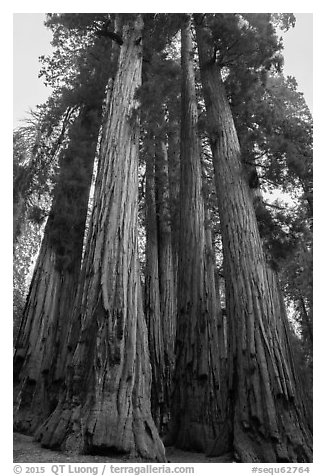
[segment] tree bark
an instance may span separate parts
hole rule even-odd
[[[64,378],[64,364],[66,357],[65,339],[69,328],[69,320],[67,316],[71,310],[76,292],[82,254],[83,241],[89,194],[100,120],[100,110],[96,111],[84,107],[72,127],[70,144],[60,160],[60,173],[50,214],[46,226],[40,252],[38,257],[17,340],[14,358],[14,426],[16,430],[31,434],[36,428],[50,413],[56,405],[58,397],[58,389]],[[69,243],[63,239],[59,242],[56,235],[60,224],[60,234],[64,234]]]
[[[164,449],[152,419],[150,407],[151,373],[148,351],[147,331],[142,307],[137,242],[137,216],[139,127],[137,113],[138,104],[134,97],[141,80],[142,51],[141,36],[143,23],[140,15],[132,15],[123,28],[123,44],[120,51],[118,68],[111,97],[110,108],[101,146],[99,167],[95,189],[94,206],[85,258],[84,278],[80,285],[81,302],[76,310],[76,317],[80,320],[81,330],[66,382],[66,390],[62,394],[59,404],[46,422],[37,430],[37,437],[43,445],[53,448],[58,447],[79,452],[108,454],[114,452],[138,455],[145,458],[164,461]]]
[[[210,34],[202,14],[195,14],[196,32],[203,89],[206,107],[210,140],[212,149],[223,242],[227,306],[227,317],[229,324],[229,405],[228,409],[231,427],[226,429],[231,433],[233,450],[241,462],[295,462],[312,461],[311,436],[306,420],[299,380],[295,372],[288,332],[287,318],[274,275],[270,273],[266,264],[248,185],[242,168],[238,138],[218,66],[214,60],[213,51],[206,41]],[[221,452],[218,439],[213,449],[216,455]]]
[[[173,257],[170,206],[167,147],[162,132],[164,118],[162,114],[162,124],[155,131],[156,137],[150,137],[147,149],[146,162],[146,242],[145,311],[149,334],[149,342],[153,377],[152,386],[152,397],[151,401],[153,417],[160,434],[165,434],[170,417],[172,382],[175,356],[174,352],[176,321],[176,290]]]
[[[167,146],[163,138],[158,137],[156,145],[156,157],[155,161],[156,167],[157,212],[158,222],[158,259],[161,319],[164,347],[164,402],[161,417],[160,430],[164,432],[170,419],[172,383],[175,361],[176,312],[176,287],[173,257],[172,236],[170,204]]]
[[[173,265],[175,282],[175,286],[177,286],[178,255],[179,239],[179,210],[180,176],[180,143],[179,124],[177,119],[169,119],[168,146],[168,169],[170,213],[171,221],[172,244],[173,258]]]
[[[218,321],[212,256],[208,252],[205,242],[205,220],[199,140],[197,126],[198,117],[192,57],[192,46],[189,14],[187,16],[182,27],[181,38],[182,82],[181,131],[180,210],[177,329],[176,346],[176,360],[172,411],[171,442],[180,448],[205,452],[215,439],[224,423],[220,399],[220,390],[222,383],[220,378],[218,338]]]
[[[313,344],[313,328],[311,320],[311,318],[308,311],[307,310],[305,301],[303,297],[301,295],[300,300],[300,304],[302,311],[302,326],[305,330],[307,334],[310,341],[310,346],[312,350]]]
[[[163,332],[161,318],[159,279],[158,248],[158,231],[155,180],[155,158],[154,147],[151,147],[152,154],[148,153],[146,160],[146,259],[145,282],[145,313],[149,337],[149,349],[151,361],[152,371],[151,407],[153,418],[158,429],[160,428],[161,422],[162,407],[165,403],[164,392],[165,373]]]

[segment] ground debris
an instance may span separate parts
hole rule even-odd
[[[116,463],[130,463],[132,462],[143,463],[143,461],[136,459],[131,459],[127,457],[115,457],[91,455],[72,455],[68,453],[50,450],[42,447],[38,442],[33,441],[33,437],[14,432],[13,437],[13,462],[16,463],[105,463],[109,462]],[[229,463],[233,462],[232,455],[228,454],[218,457],[208,457],[201,453],[189,452],[183,451],[173,447],[168,447],[166,450],[166,457],[168,462],[173,463]]]

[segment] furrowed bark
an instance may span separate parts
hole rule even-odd
[[[155,141],[153,136],[147,152],[146,177],[146,244],[145,311],[148,328],[153,380],[151,404],[153,417],[160,434],[164,434],[170,419],[170,414],[172,383],[174,364],[175,323],[176,317],[176,299],[175,280],[173,262],[168,173],[168,162],[166,145],[159,131]]]
[[[164,401],[161,413],[160,430],[164,433],[170,419],[172,383],[175,361],[176,312],[176,296],[175,275],[173,263],[173,258],[172,235],[170,205],[167,147],[164,138],[157,138],[156,147],[156,177],[157,203],[158,231],[158,258],[160,301],[161,319],[164,347]]]
[[[146,260],[145,283],[145,313],[149,337],[149,348],[151,360],[152,372],[151,406],[153,418],[157,427],[160,428],[162,406],[165,405],[164,386],[165,379],[164,350],[163,332],[161,318],[161,310],[159,280],[158,236],[158,228],[155,181],[155,154],[152,146],[152,154],[148,154],[146,160]]]
[[[266,265],[249,188],[242,168],[238,138],[218,66],[214,61],[212,48],[205,42],[210,35],[202,15],[195,13],[196,32],[203,89],[207,113],[210,139],[212,149],[223,242],[227,300],[227,317],[229,325],[229,378],[229,418],[232,423],[231,432],[233,451],[241,462],[298,462],[311,461],[312,455],[311,435],[307,424],[303,400],[291,353],[291,346],[288,335],[286,314],[275,278]],[[220,454],[222,450],[217,439],[213,449],[214,454]]]
[[[110,108],[101,146],[99,169],[95,189],[94,207],[85,262],[84,279],[80,284],[81,302],[76,312],[81,324],[81,330],[66,382],[66,388],[57,407],[46,422],[37,430],[37,437],[43,445],[53,448],[58,447],[79,452],[108,454],[114,452],[140,456],[152,460],[165,461],[164,448],[152,419],[150,406],[151,374],[148,350],[147,331],[142,307],[137,242],[139,124],[137,114],[138,103],[134,98],[141,81],[142,52],[141,37],[143,23],[140,15],[132,15],[123,28],[123,44],[120,51],[119,62],[111,97]]]
[[[169,442],[180,448],[205,452],[215,439],[224,423],[224,418],[219,395],[221,385],[219,364],[218,325],[213,264],[206,247],[204,202],[203,197],[200,152],[197,124],[198,118],[193,66],[191,53],[192,47],[189,16],[187,16],[182,29],[181,43],[182,73],[181,145],[180,198],[179,262],[178,271],[178,303],[176,349],[176,364],[175,369],[171,433]]]
[[[64,369],[67,350],[65,342],[69,327],[69,320],[67,313],[71,312],[76,292],[82,254],[84,231],[87,212],[88,200],[100,121],[100,110],[96,111],[84,107],[72,127],[71,141],[60,162],[60,177],[54,193],[54,198],[50,214],[46,226],[40,252],[38,257],[17,340],[14,358],[14,428],[25,433],[33,433],[36,428],[52,411],[58,400],[58,390],[64,379]],[[62,255],[63,246],[53,242],[53,236],[59,223],[69,235],[69,252],[64,248],[66,256]],[[69,259],[69,263],[63,264],[63,259]],[[75,182],[70,182],[73,174]],[[62,202],[64,196],[65,206]]]
[[[179,197],[180,179],[179,181],[180,173],[180,136],[178,132],[179,126],[176,120],[172,120],[169,128],[168,137],[168,171],[169,193],[169,204],[171,224],[172,244],[173,264],[175,284],[175,289],[177,285],[178,255],[178,246],[179,240],[178,236],[179,228]]]

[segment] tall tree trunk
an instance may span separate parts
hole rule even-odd
[[[148,153],[146,159],[146,259],[145,282],[145,313],[149,337],[149,348],[151,361],[152,371],[151,407],[153,418],[158,429],[160,429],[161,423],[162,408],[165,404],[165,394],[164,390],[165,384],[164,345],[163,336],[163,331],[161,319],[161,313],[159,279],[158,236],[158,227],[156,199],[155,176],[155,156],[154,147],[150,147],[152,153]]]
[[[221,385],[219,367],[217,314],[214,275],[212,268],[212,258],[208,259],[205,238],[204,208],[199,140],[197,126],[198,117],[192,57],[192,46],[189,14],[187,15],[182,28],[181,39],[182,81],[181,132],[180,211],[177,332],[176,343],[176,361],[172,410],[171,442],[179,448],[205,451],[219,433],[223,418],[219,395]]]
[[[176,325],[176,292],[173,259],[169,191],[167,148],[159,130],[155,139],[151,137],[151,144],[147,153],[146,172],[146,262],[145,311],[149,334],[149,343],[153,376],[152,387],[152,397],[151,401],[153,417],[160,434],[165,434],[170,417],[171,397],[175,356],[174,349]]]
[[[17,339],[14,360],[14,389],[15,403],[14,426],[17,430],[30,433],[50,414],[57,402],[58,387],[64,378],[63,368],[66,357],[65,337],[68,331],[68,321],[67,315],[71,310],[76,292],[82,254],[84,231],[87,212],[88,200],[100,121],[100,109],[95,111],[84,106],[71,129],[71,140],[60,161],[60,173],[50,214],[46,226],[42,243],[25,308],[23,318]]]
[[[156,157],[155,161],[156,167],[157,213],[158,221],[159,281],[161,318],[164,347],[164,408],[161,414],[161,420],[160,427],[161,431],[165,431],[170,418],[172,383],[175,361],[176,312],[176,287],[173,257],[172,237],[170,203],[168,165],[168,156],[167,147],[164,138],[157,137],[156,146]]]
[[[57,407],[47,421],[37,430],[37,437],[44,446],[59,447],[80,452],[95,453],[122,452],[160,461],[164,460],[164,449],[152,419],[150,407],[151,373],[148,350],[147,331],[142,308],[137,242],[139,126],[137,116],[138,102],[133,98],[141,80],[142,51],[141,38],[143,22],[140,15],[132,15],[124,26],[118,69],[114,83],[109,112],[101,149],[99,168],[95,190],[94,207],[89,236],[90,241],[86,252],[84,278],[80,285],[81,302],[76,309],[76,317],[81,321],[81,331],[66,382],[66,388]]]
[[[219,369],[221,385],[219,391],[220,407],[225,411],[227,399],[227,386],[223,383],[226,381],[227,373],[227,361],[228,357],[227,352],[228,347],[227,344],[227,325],[224,314],[223,315],[221,304],[218,273],[216,272],[217,268],[212,238],[212,231],[210,226],[211,220],[207,202],[205,199],[205,238],[206,242],[205,251],[205,263],[208,263],[206,272],[208,281],[215,284],[216,308],[216,317],[218,329],[218,337],[217,352],[219,359]],[[228,423],[223,419],[223,427]],[[225,444],[226,449],[228,445],[228,441],[227,440]],[[225,418],[225,414],[221,415]],[[220,431],[220,435],[224,432]],[[207,453],[209,453],[209,449],[207,449]]]
[[[219,68],[214,59],[212,48],[208,46],[209,30],[205,27],[204,18],[201,14],[195,14],[196,31],[202,83],[207,113],[209,134],[212,149],[223,242],[226,285],[227,311],[230,333],[229,340],[229,417],[232,423],[231,432],[234,452],[242,462],[296,462],[311,461],[311,435],[306,422],[299,380],[295,372],[288,332],[287,318],[276,281],[267,268],[248,185],[242,168],[239,144],[230,108],[223,85]],[[217,439],[214,450],[218,454],[222,450]]]
[[[179,242],[179,205],[180,183],[180,129],[178,120],[174,119],[170,119],[169,123],[168,140],[168,170],[169,192],[169,196],[172,240],[173,262],[175,284],[177,287],[178,252]]]
[[[300,305],[302,312],[302,326],[304,329],[306,334],[307,334],[310,341],[310,347],[312,350],[313,344],[313,328],[311,320],[311,317],[308,312],[304,298],[301,295],[300,300]]]

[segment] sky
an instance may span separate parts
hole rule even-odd
[[[13,18],[13,127],[18,127],[28,111],[46,100],[51,91],[43,85],[43,80],[37,76],[41,66],[38,60],[39,56],[51,53],[51,32],[44,27],[45,13],[14,13]],[[285,74],[296,77],[299,91],[303,92],[307,103],[311,111],[313,107],[312,100],[312,58],[313,22],[311,13],[298,13],[296,17],[296,27],[281,33],[284,43],[284,55],[285,59],[284,70]]]
[[[296,25],[287,32],[281,32],[281,36],[283,37],[284,49],[283,53],[284,57],[284,74],[295,77],[298,83],[298,90],[304,93],[305,99],[311,112],[313,112],[313,13],[295,13],[296,19]]]
[[[19,13],[13,15],[13,116],[14,128],[20,125],[19,121],[25,117],[27,112],[38,104],[45,102],[50,93],[50,89],[44,86],[42,78],[38,78],[41,65],[38,59],[40,55],[46,55],[51,53],[52,49],[50,43],[52,36],[51,32],[44,25],[45,13]]]

